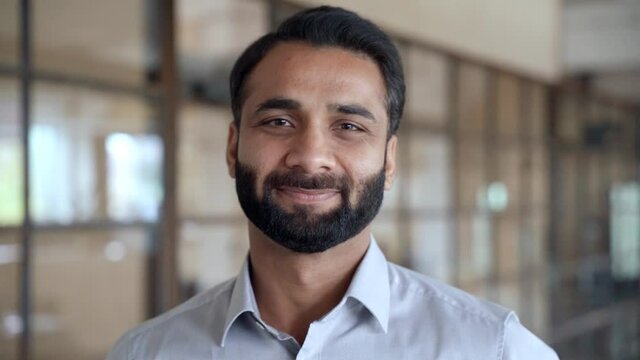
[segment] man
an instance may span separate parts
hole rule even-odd
[[[239,276],[195,297],[167,313],[125,334],[114,348],[108,359],[551,359],[557,358],[554,352],[522,326],[512,312],[398,266],[388,263],[371,235],[371,222],[380,208],[384,190],[391,188],[396,168],[397,130],[404,103],[404,82],[399,55],[387,36],[372,23],[347,10],[324,6],[299,13],[283,23],[276,32],[265,35],[250,46],[238,60],[232,72],[230,84],[234,120],[229,129],[227,159],[229,174],[235,178],[239,201],[249,221],[250,254]]]

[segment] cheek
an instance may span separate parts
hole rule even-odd
[[[242,164],[246,166],[250,166],[254,172],[255,176],[255,191],[258,198],[262,199],[264,194],[264,183],[267,176],[273,172],[277,168],[274,166],[270,166],[262,162],[257,162],[241,161]]]
[[[243,164],[249,166],[257,172],[260,173],[264,171],[264,168],[267,168],[272,165],[275,157],[271,148],[256,143],[246,139],[244,144],[240,143],[238,147],[238,161]]]
[[[383,170],[384,160],[384,153],[382,156],[370,158],[366,161],[358,161],[350,166],[351,171],[348,175],[352,182],[352,189],[349,200],[352,205],[357,203],[359,201],[367,182],[379,174]]]
[[[241,138],[238,147],[238,160],[243,163],[251,166],[255,169],[262,167],[268,167],[278,163],[283,155],[283,149],[272,142],[263,142],[260,136]]]
[[[257,151],[252,147],[240,145],[238,149],[238,162],[243,166],[251,169],[255,176],[253,180],[256,194],[257,197],[261,199],[264,193],[263,186],[266,177],[274,167],[269,163],[268,158],[265,158],[265,150]]]
[[[373,174],[377,174],[384,168],[384,150],[381,151],[377,149],[374,151],[370,151],[365,153],[361,152],[360,153],[352,151],[344,153],[351,155],[345,161],[345,169],[348,169],[349,175],[353,181],[364,181],[370,178]]]
[[[264,179],[265,177],[260,174],[257,174],[255,189],[257,198],[262,200],[264,197]]]

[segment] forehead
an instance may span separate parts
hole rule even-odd
[[[303,102],[316,100],[348,102],[357,102],[385,110],[385,100],[386,92],[383,77],[377,64],[366,55],[336,47],[322,46],[314,46],[301,42],[286,42],[275,45],[256,66],[249,76],[245,89],[246,104],[266,98],[275,96],[295,98]]]

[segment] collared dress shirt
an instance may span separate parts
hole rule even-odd
[[[230,359],[352,359],[427,359],[538,360],[557,359],[555,352],[523,326],[513,312],[495,304],[478,299],[462,291],[387,261],[373,238],[369,247],[340,303],[322,318],[310,324],[304,343],[300,344],[291,336],[272,327],[261,319],[250,280],[248,259],[237,277],[198,295],[172,310],[124,334],[108,355],[107,360]]]

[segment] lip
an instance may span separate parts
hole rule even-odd
[[[336,189],[306,189],[294,187],[280,187],[276,189],[278,193],[298,203],[312,204],[317,203],[323,202],[332,198],[337,195],[339,195],[339,191]]]

